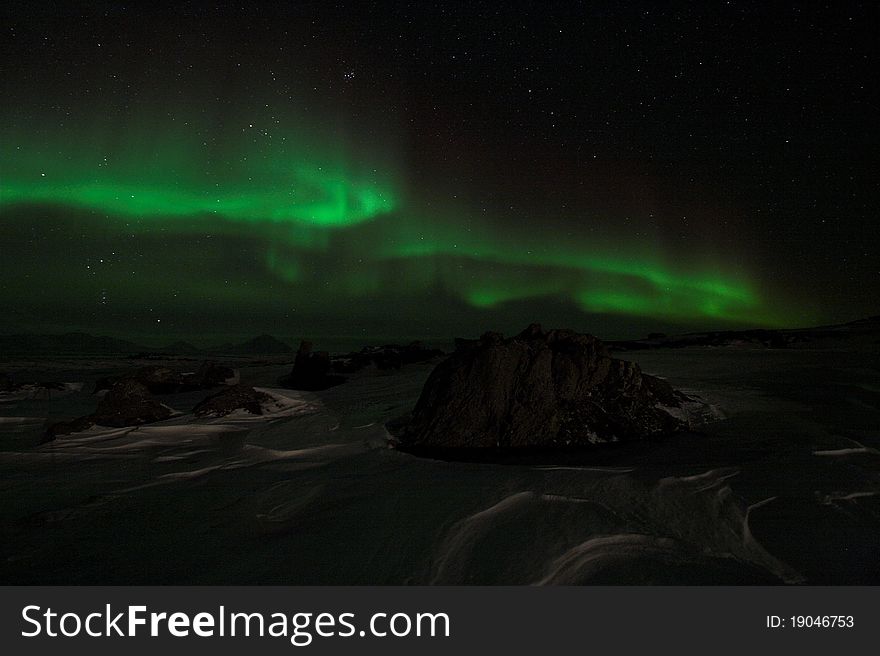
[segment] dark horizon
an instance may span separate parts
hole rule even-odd
[[[317,349],[338,352],[356,350],[362,346],[371,346],[387,344],[405,344],[415,341],[421,341],[434,346],[451,345],[456,338],[474,339],[487,332],[499,332],[509,337],[520,333],[528,324],[511,324],[507,330],[497,326],[487,326],[478,330],[461,332],[449,335],[412,333],[364,334],[340,334],[290,330],[274,332],[267,330],[246,334],[201,334],[193,338],[181,337],[174,338],[160,337],[156,335],[125,335],[75,329],[59,331],[0,333],[0,339],[12,337],[59,337],[69,335],[82,335],[95,338],[107,338],[124,342],[131,342],[134,346],[159,350],[184,343],[206,353],[223,346],[239,346],[261,337],[268,336],[290,347],[293,353],[302,340],[311,341]],[[759,326],[689,328],[685,330],[673,325],[665,326],[665,330],[657,328],[656,324],[643,331],[632,331],[617,333],[604,333],[585,331],[604,341],[622,342],[642,339],[652,334],[676,335],[767,330]],[[866,321],[880,321],[879,314],[834,324],[781,327],[769,330],[791,331],[828,328]],[[533,323],[539,323],[545,329],[565,328],[583,332],[580,328],[543,322],[536,319]]]

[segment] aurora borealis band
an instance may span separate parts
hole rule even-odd
[[[176,235],[182,242],[219,230],[253,260],[235,273],[244,285],[256,269],[273,280],[278,304],[303,305],[316,283],[324,285],[331,303],[348,304],[353,297],[381,299],[388,287],[410,298],[427,297],[436,290],[473,308],[487,310],[511,301],[549,297],[587,313],[607,313],[686,320],[699,317],[765,324],[775,320],[747,281],[731,275],[677,269],[629,244],[619,253],[583,239],[561,245],[551,236],[499,235],[489,228],[457,227],[455,217],[430,221],[416,202],[398,203],[403,195],[393,179],[364,161],[352,166],[350,159],[285,145],[298,142],[295,133],[260,146],[256,157],[247,145],[250,123],[239,146],[233,137],[221,135],[225,146],[219,164],[214,164],[196,148],[182,153],[163,141],[127,133],[117,151],[56,136],[51,142],[71,145],[40,147],[23,139],[5,139],[4,161],[11,173],[2,180],[2,209],[11,215],[30,205],[62,215],[73,211],[96,217],[102,231],[134,234],[147,239],[153,234]],[[159,288],[166,281],[185,288],[178,275],[157,271],[150,277]],[[328,265],[328,254],[340,248],[343,258]],[[467,215],[468,207],[449,208],[448,213]],[[146,172],[139,162],[155,163]],[[215,257],[209,246],[203,257]],[[232,293],[222,302],[236,302]],[[169,266],[159,258],[162,270]]]
[[[859,186],[860,174],[828,168],[834,150],[846,145],[857,160],[860,147],[821,139],[810,156],[784,108],[772,120],[754,100],[749,114],[770,122],[755,135],[741,106],[706,117],[711,89],[734,95],[742,72],[728,43],[695,44],[694,60],[715,62],[715,75],[684,89],[676,81],[683,65],[663,58],[663,45],[646,36],[634,52],[622,53],[604,21],[585,10],[579,34],[567,35],[564,17],[549,10],[525,22],[558,46],[483,37],[527,30],[515,16],[484,15],[478,5],[443,19],[413,4],[395,19],[376,9],[303,6],[280,12],[237,14],[190,5],[165,22],[112,7],[75,17],[45,9],[7,15],[12,35],[2,47],[4,60],[20,62],[3,79],[4,106],[0,113],[0,277],[8,311],[3,332],[75,330],[162,340],[202,341],[257,333],[444,338],[542,321],[613,336],[636,336],[646,329],[800,325],[857,316],[870,310],[874,244],[848,190]],[[842,301],[841,288],[855,282],[857,290]],[[647,90],[640,68],[653,70]]]
[[[185,144],[184,138],[165,129],[153,140],[145,129],[139,134],[131,127],[108,126],[109,132],[122,142],[111,147],[97,139],[82,140],[74,129],[73,134],[57,134],[40,146],[13,135],[4,140],[9,146],[4,155],[4,166],[9,172],[3,181],[2,204],[42,203],[85,208],[121,217],[162,220],[211,215],[228,221],[251,223],[284,223],[321,228],[334,228],[354,225],[396,208],[390,188],[377,182],[375,170],[359,179],[314,155],[304,158],[299,152],[313,152],[314,147],[302,142],[288,145],[288,136],[279,136],[274,144],[266,130],[256,130],[251,124],[231,135],[212,133],[212,139],[223,141],[222,154],[205,152],[208,142]],[[71,141],[73,146],[57,146]]]

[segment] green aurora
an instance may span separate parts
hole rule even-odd
[[[264,302],[277,306],[284,303],[313,312],[327,312],[327,303],[349,308],[353,299],[383,299],[393,287],[396,302],[431,301],[439,293],[486,313],[513,302],[541,299],[571,307],[584,314],[626,315],[692,324],[705,320],[717,324],[774,325],[782,323],[780,314],[770,310],[745,273],[732,267],[681,259],[667,261],[648,239],[601,239],[575,233],[560,241],[552,231],[499,230],[504,216],[475,219],[472,208],[451,204],[440,213],[420,201],[418,191],[409,188],[392,153],[341,142],[336,136],[311,131],[309,140],[293,129],[283,132],[276,122],[271,129],[252,123],[188,137],[176,124],[110,131],[69,132],[16,129],[3,134],[0,174],[0,221],[13,223],[23,208],[54,208],[52,212],[86,213],[112,233],[192,239],[218,233],[245,253],[236,268],[237,291],[210,293],[210,280],[183,284],[192,296],[208,294],[237,305],[269,277],[273,282]],[[182,287],[173,265],[158,258],[154,269],[139,270],[157,286]],[[125,289],[136,280],[118,284],[116,298],[129,296]],[[328,300],[320,304],[313,296],[317,285]],[[83,284],[80,293],[94,296],[94,285]],[[202,244],[200,258],[217,258]],[[229,290],[228,272],[216,272]]]

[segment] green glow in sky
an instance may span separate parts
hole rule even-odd
[[[354,162],[349,147],[330,136],[299,137],[307,130],[279,127],[278,121],[254,119],[255,123],[208,126],[191,117],[159,123],[143,119],[132,125],[88,129],[77,126],[44,131],[41,125],[0,130],[0,206],[24,203],[57,204],[147,220],[212,216],[235,222],[295,224],[323,228],[339,228],[369,221],[398,207],[398,199],[391,180],[381,177],[376,163],[363,160]]]
[[[267,222],[284,223],[289,222],[330,228],[347,226],[370,220],[395,208],[394,195],[388,190],[352,181],[339,174],[334,175],[299,167],[292,171],[288,186],[281,188],[253,189],[222,189],[162,187],[146,183],[122,183],[99,180],[68,183],[55,183],[44,173],[37,182],[2,181],[0,188],[0,204],[31,203],[47,203],[86,208],[112,214],[145,218],[170,218],[209,214],[218,215],[228,220],[254,223]]]
[[[553,243],[553,235],[534,234],[528,239],[506,239],[489,235],[478,236],[472,231],[462,231],[455,235],[401,241],[385,248],[385,257],[407,259],[453,258],[459,261],[480,262],[488,266],[478,276],[450,274],[452,285],[464,300],[476,307],[491,308],[510,301],[546,297],[567,299],[586,312],[683,319],[699,317],[773,325],[781,320],[767,310],[751,284],[741,275],[715,273],[705,270],[677,269],[638,251],[638,245],[631,246],[633,253],[619,252],[612,254],[567,240],[561,244]],[[464,270],[473,272],[473,266],[464,266]]]
[[[123,277],[101,282],[91,264],[80,283],[66,282],[71,293],[99,298],[102,306],[121,298],[151,306],[148,289],[167,290],[174,300],[163,302],[168,308],[186,304],[186,295],[277,311],[343,315],[385,307],[392,314],[404,303],[429,317],[440,295],[488,314],[512,303],[550,300],[580,313],[660,318],[685,323],[703,320],[763,325],[780,323],[744,272],[712,260],[679,257],[671,260],[650,240],[621,232],[603,240],[574,230],[563,236],[542,228],[541,217],[525,223],[525,229],[507,229],[506,216],[475,215],[468,206],[429,207],[418,189],[407,189],[390,153],[348,147],[336,141],[298,138],[295,130],[273,132],[250,124],[230,130],[213,141],[195,139],[174,127],[150,130],[143,127],[109,137],[107,130],[58,135],[7,129],[0,144],[0,221],[15,221],[17,208],[52,207],[87,213],[118,239],[161,240],[150,256],[154,269],[118,265]],[[184,252],[195,260],[184,275],[167,247],[170,236],[182,241],[195,240]],[[571,217],[576,226],[590,217]],[[136,280],[143,275],[149,283],[146,287]]]

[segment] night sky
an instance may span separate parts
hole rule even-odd
[[[0,255],[1,333],[85,331],[156,343],[185,339],[200,345],[268,332],[288,341],[302,335],[370,340],[397,337],[439,339],[494,329],[510,332],[534,321],[615,337],[639,336],[647,331],[814,325],[852,320],[880,312],[880,230],[877,226],[878,12],[875,3],[730,3],[302,2],[236,5],[188,3],[145,11],[104,3],[3,3],[0,42]]]

